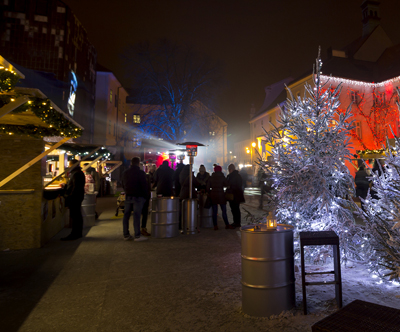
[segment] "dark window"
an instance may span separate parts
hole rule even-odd
[[[26,4],[26,0],[14,0],[14,10],[18,12],[25,12]]]
[[[36,6],[36,10],[35,13],[39,15],[44,15],[45,17],[48,13],[48,1],[46,0],[37,0]]]

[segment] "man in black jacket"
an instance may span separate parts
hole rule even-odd
[[[71,171],[68,183],[67,182],[65,193],[65,205],[69,208],[70,212],[70,216],[72,223],[72,229],[71,233],[66,237],[60,239],[63,241],[75,240],[82,237],[83,223],[83,219],[81,211],[81,205],[84,198],[85,176],[79,164],[79,160],[74,159],[70,161],[70,166],[74,167]]]
[[[132,210],[135,217],[133,223],[135,235],[134,241],[143,241],[148,239],[144,237],[141,237],[140,220],[143,206],[150,193],[149,192],[148,185],[146,179],[146,173],[140,169],[140,157],[133,157],[131,161],[131,167],[122,174],[122,185],[125,192],[124,214],[123,221],[123,234],[124,240],[131,240],[132,238],[129,231],[129,221]]]
[[[169,167],[168,160],[164,160],[162,164],[157,170],[155,174],[155,181],[153,185],[153,188],[157,187],[156,192],[157,195],[161,195],[165,197],[172,196],[173,196],[173,181],[174,171]]]
[[[228,169],[229,173],[227,177],[229,190],[234,196],[233,200],[230,200],[229,203],[233,217],[233,222],[230,226],[237,227],[241,227],[241,218],[240,203],[246,202],[245,201],[243,189],[243,183],[242,178],[238,171],[235,168],[234,164],[229,164]]]

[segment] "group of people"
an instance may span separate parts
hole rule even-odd
[[[214,230],[218,230],[217,218],[219,205],[222,212],[222,217],[226,229],[234,229],[241,226],[241,217],[240,204],[244,202],[244,186],[242,177],[233,163],[228,166],[229,175],[225,176],[220,165],[214,165],[214,172],[210,175],[206,170],[205,166],[201,165],[196,176],[190,173],[190,165],[178,164],[174,171],[165,160],[157,170],[155,165],[151,166],[147,174],[140,168],[140,157],[134,157],[131,161],[131,166],[122,174],[122,184],[125,194],[125,198],[123,222],[123,236],[124,240],[145,241],[149,235],[146,228],[151,194],[151,190],[156,190],[156,195],[166,197],[177,196],[181,201],[190,197],[197,198],[197,192],[208,196],[211,201],[212,215]],[[85,189],[85,176],[77,160],[72,160],[71,165],[75,167],[71,170],[70,177],[65,189],[66,205],[70,210],[72,222],[72,229],[71,234],[61,240],[74,240],[82,237],[83,221],[81,210],[81,205],[84,198]],[[134,237],[129,233],[129,220],[133,211]],[[233,222],[229,224],[226,208],[228,201],[233,217]],[[190,196],[190,175],[192,179],[192,193]],[[182,227],[180,220],[180,228]]]
[[[156,170],[155,166],[152,166],[147,174],[140,168],[140,158],[134,157],[131,161],[131,167],[123,173],[122,180],[122,185],[125,192],[125,204],[123,222],[123,236],[125,240],[129,240],[140,241],[147,240],[146,236],[150,235],[147,231],[146,227],[149,203],[150,201],[150,191],[155,189],[157,197],[169,197],[173,196],[178,197],[181,201],[190,197],[197,198],[198,192],[209,195],[211,202],[214,230],[218,230],[217,220],[218,210],[218,205],[222,212],[222,218],[225,224],[225,229],[234,229],[241,226],[241,219],[240,204],[245,201],[244,196],[242,178],[233,164],[229,164],[227,178],[222,172],[222,167],[218,165],[214,165],[214,172],[210,175],[202,164],[200,167],[196,176],[190,173],[190,165],[178,164],[175,171],[170,167],[167,160]],[[225,205],[229,202],[233,217],[233,222],[229,224]],[[134,237],[131,236],[129,230],[129,221],[132,211],[133,213]],[[192,178],[192,193],[190,196],[190,175]],[[180,222],[180,228],[182,228],[181,221]]]

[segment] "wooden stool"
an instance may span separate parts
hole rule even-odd
[[[341,277],[340,262],[339,239],[335,232],[331,231],[318,231],[314,232],[300,232],[301,267],[302,279],[303,302],[304,312],[305,316],[307,314],[306,291],[306,286],[313,285],[324,285],[335,284],[336,301],[339,308],[343,307],[342,306],[342,288]],[[334,271],[318,272],[305,272],[304,251],[304,246],[318,246],[321,245],[333,245]],[[313,282],[306,282],[305,277],[307,275],[313,275],[316,274],[335,274],[335,280],[326,282],[325,281]]]

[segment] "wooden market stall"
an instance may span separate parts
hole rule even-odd
[[[64,199],[61,195],[62,190],[60,186],[44,190],[46,171],[46,156],[72,138],[80,136],[83,128],[59,108],[38,89],[24,88],[16,88],[15,83],[24,76],[9,64],[4,58],[0,57],[0,153],[2,157],[2,165],[0,169],[0,250],[36,248],[40,247],[61,230],[65,225],[67,217]]]

